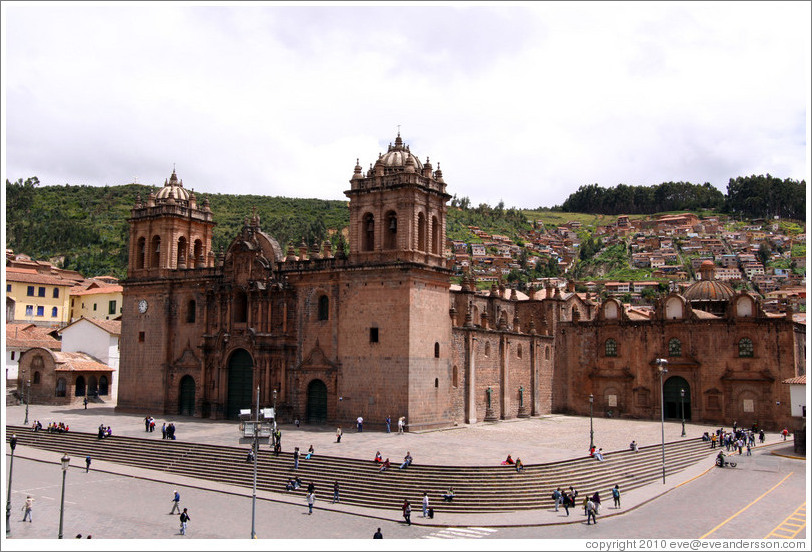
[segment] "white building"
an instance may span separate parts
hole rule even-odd
[[[59,330],[59,334],[62,338],[62,352],[81,352],[90,356],[113,369],[112,380],[110,387],[110,398],[114,404],[117,400],[119,359],[120,355],[119,348],[119,342],[122,323],[118,320],[109,320],[91,319],[83,317]]]

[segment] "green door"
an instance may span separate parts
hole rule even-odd
[[[306,419],[307,423],[325,423],[327,420],[327,388],[324,382],[320,380],[314,380],[308,385],[307,400],[307,406]]]
[[[227,418],[232,419],[239,418],[239,409],[250,409],[252,405],[253,369],[253,361],[251,355],[243,349],[238,349],[232,355],[228,364],[228,384],[226,414]]]
[[[683,378],[678,376],[674,376],[665,381],[663,391],[663,401],[665,406],[664,415],[666,419],[683,419],[683,407],[684,409],[684,420],[691,420],[690,399],[690,388],[687,381]],[[680,393],[684,389],[684,397]]]
[[[180,415],[193,416],[195,412],[195,384],[194,380],[191,376],[187,375],[181,379],[180,384],[179,413]]]

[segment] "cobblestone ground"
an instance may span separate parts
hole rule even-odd
[[[540,417],[491,423],[480,423],[442,430],[398,434],[366,430],[359,433],[352,427],[345,427],[341,443],[335,443],[335,426],[302,426],[298,429],[292,424],[281,424],[283,451],[292,451],[296,445],[305,451],[312,444],[317,454],[372,459],[377,451],[394,462],[402,459],[408,449],[416,464],[453,465],[496,465],[509,454],[527,464],[550,462],[586,455],[590,442],[590,417],[550,415]],[[188,441],[249,447],[249,443],[239,443],[238,422],[204,420],[190,417],[153,415],[157,421],[155,433],[144,432],[143,415],[116,413],[112,407],[60,408],[33,405],[29,407],[29,423],[39,419],[44,425],[51,421],[65,421],[73,430],[94,432],[101,423],[112,426],[114,435],[161,439],[160,427],[165,422],[174,422],[177,428],[177,439]],[[661,425],[659,421],[648,421],[593,418],[592,427],[595,445],[607,452],[625,449],[634,438],[640,446],[655,445],[661,442]],[[6,407],[6,424],[22,424],[25,417],[25,405]],[[679,440],[682,428],[680,421],[665,421],[664,428],[665,441]],[[719,427],[689,423],[685,424],[686,438],[699,437],[706,431],[713,431]],[[767,436],[767,442],[774,442],[780,438],[775,432]]]

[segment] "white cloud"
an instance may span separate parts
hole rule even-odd
[[[373,6],[193,6],[182,4],[4,4],[5,173],[10,180],[36,175],[45,184],[85,184],[162,183],[175,163],[186,185],[204,193],[244,193],[342,199],[357,157],[365,169],[395,136],[397,124],[415,154],[441,164],[450,192],[480,202],[528,207],[559,204],[582,184],[657,184],[670,179],[713,184],[724,191],[729,177],[768,172],[778,177],[808,178],[807,113],[810,95],[810,6],[806,3],[675,3],[544,2],[501,5]]]

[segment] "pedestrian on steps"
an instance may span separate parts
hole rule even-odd
[[[614,505],[616,509],[620,509],[620,496],[619,487],[617,484],[613,487],[612,492],[612,496],[614,501]]]

